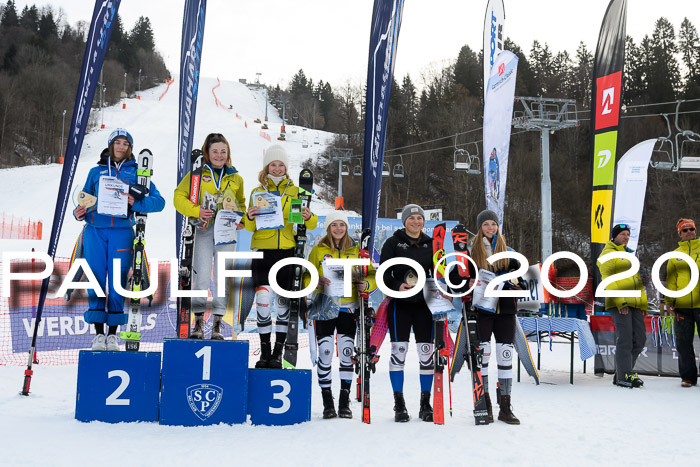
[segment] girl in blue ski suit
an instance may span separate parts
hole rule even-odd
[[[137,185],[137,163],[132,153],[133,147],[133,139],[129,133],[122,129],[118,129],[110,134],[107,148],[102,152],[98,165],[90,170],[82,191],[97,198],[99,191],[100,178],[104,176],[115,177],[130,186],[128,198],[128,217],[122,218],[98,213],[96,209],[97,203],[88,211],[84,206],[78,206],[73,212],[76,219],[87,223],[83,233],[84,256],[103,291],[108,275],[109,282],[107,298],[99,298],[93,289],[88,289],[89,309],[83,314],[86,322],[94,325],[96,334],[92,346],[92,350],[119,350],[117,332],[119,325],[126,324],[128,315],[124,313],[124,298],[116,292],[113,285],[115,280],[120,280],[123,288],[131,265],[134,234],[134,211],[146,213],[159,212],[164,208],[165,202],[152,181],[147,192],[143,187]],[[117,272],[113,271],[115,258],[121,259],[121,270]],[[108,334],[105,338],[105,322],[108,327]]]

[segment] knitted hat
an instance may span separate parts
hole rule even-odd
[[[279,145],[271,145],[265,152],[263,159],[263,167],[267,167],[271,162],[276,161],[280,161],[284,164],[287,169],[289,169],[289,161],[287,152],[283,146]]]
[[[491,220],[497,223],[498,224],[499,222],[498,215],[494,212],[490,210],[482,210],[477,216],[477,228],[481,228],[482,224],[487,220]]]
[[[329,225],[335,221],[343,221],[349,229],[349,222],[348,217],[345,211],[339,210],[326,213],[324,225],[327,230]]]
[[[629,224],[617,224],[612,228],[611,235],[611,240],[614,240],[622,231],[626,230],[631,233],[631,228]]]
[[[425,214],[423,209],[419,206],[415,204],[409,204],[404,207],[401,214],[401,220],[403,225],[405,225],[406,219],[412,215],[417,214],[421,216],[425,221]]]
[[[680,235],[683,229],[694,228],[696,228],[694,221],[691,219],[680,219],[677,224],[676,227],[677,227],[678,235]]]
[[[111,146],[114,140],[119,137],[122,137],[127,139],[131,147],[133,148],[133,139],[131,135],[125,130],[121,128],[118,128],[113,131],[110,135],[108,139],[108,146]]]

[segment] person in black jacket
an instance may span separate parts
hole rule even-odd
[[[478,333],[483,356],[481,373],[485,390],[489,421],[493,422],[492,406],[488,389],[488,367],[491,350],[491,338],[495,335],[498,369],[498,375],[497,398],[500,408],[498,419],[509,424],[520,424],[519,420],[514,415],[510,404],[512,380],[512,358],[514,353],[515,323],[517,308],[516,298],[508,297],[498,298],[495,314],[480,308],[478,302],[472,305],[479,310],[477,317]],[[498,216],[494,211],[484,210],[477,217],[478,232],[473,242],[471,250],[471,256],[478,268],[493,272],[497,275],[504,274],[510,271],[517,270],[520,266],[519,261],[512,259],[502,259],[492,265],[487,262],[487,258],[493,254],[508,251],[505,239],[499,230]],[[504,288],[521,289],[522,285],[509,282]],[[470,277],[475,278],[476,274],[470,265]]]
[[[430,405],[430,397],[434,371],[434,365],[432,335],[432,315],[425,301],[422,291],[410,297],[393,299],[388,317],[388,324],[392,346],[390,366],[390,376],[395,402],[395,422],[406,422],[410,420],[403,396],[404,368],[410,333],[413,328],[419,357],[421,394],[419,416],[424,421],[433,421],[433,411]],[[405,228],[397,230],[384,244],[381,251],[380,263],[399,257],[409,258],[419,263],[424,270],[427,278],[432,275],[433,263],[433,238],[422,232],[425,221],[423,208],[414,204],[409,204],[403,208],[401,219]],[[388,288],[398,291],[408,291],[415,285],[417,278],[416,271],[409,266],[401,264],[390,267],[384,275],[384,282]]]

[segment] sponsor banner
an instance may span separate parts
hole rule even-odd
[[[598,190],[593,192],[592,208],[591,215],[591,238],[592,242],[603,245],[609,241],[610,229],[610,216],[609,212],[612,206],[613,190]],[[599,254],[592,258],[594,264],[593,268],[597,271],[596,262]]]
[[[185,0],[181,45],[180,76],[179,91],[177,181],[178,185],[190,170],[190,155],[193,143],[202,50],[206,10],[206,0]],[[176,213],[176,242],[178,258],[182,257],[181,233],[184,228],[186,220],[181,214]]]
[[[617,139],[617,131],[611,131],[606,133],[596,134],[594,138],[594,143],[595,161],[593,171],[593,186],[612,186],[614,181]]]
[[[483,33],[483,48],[485,55],[483,62],[484,102],[486,99],[486,94],[487,86],[493,65],[497,57],[504,49],[503,45],[505,37],[503,31],[505,16],[503,0],[489,0],[486,9]]]
[[[623,65],[624,67],[627,0],[611,0],[604,17],[598,39],[594,61],[592,86],[591,119],[591,137],[590,146],[593,177],[591,220],[591,265],[593,272],[593,289],[601,282],[600,273],[595,263],[609,237],[613,213],[613,204],[614,192],[607,193],[607,189],[601,194],[597,187],[604,187],[614,189],[617,141],[622,88],[624,81]],[[595,300],[595,312],[602,312],[601,301]]]
[[[678,356],[676,348],[676,341],[673,324],[673,317],[648,316],[645,318],[646,332],[646,342],[633,370],[638,373],[644,375],[679,377],[678,362]],[[615,373],[615,355],[616,349],[615,328],[610,315],[599,315],[590,317],[591,331],[598,347],[598,354],[596,358],[596,372]],[[695,338],[693,343],[696,356],[700,353],[700,342]]]
[[[54,259],[65,214],[67,210],[68,202],[83,141],[97,84],[113,29],[121,0],[96,0],[84,54],[72,117],[69,130],[65,156],[49,242],[48,255]],[[43,281],[35,314],[40,320],[49,283],[48,278]],[[27,345],[25,352],[31,346]]]
[[[621,94],[621,86],[622,72],[619,71],[610,75],[604,76],[597,78],[596,83],[597,92],[596,96],[597,110],[595,122],[595,130],[609,128],[618,126]]]
[[[636,145],[626,152],[617,165],[617,175],[615,183],[615,194],[614,207],[615,219],[612,225],[627,224],[631,227],[628,247],[633,250],[637,250],[644,207],[648,169],[656,139],[649,139]]]
[[[363,194],[362,210],[363,216],[362,229],[371,229],[371,245],[375,234],[375,226],[378,216],[385,142],[390,93],[395,63],[404,2],[403,0],[375,0],[372,17],[367,78],[365,132]]]
[[[487,208],[497,213],[500,221],[499,229],[503,228],[505,197],[511,128],[518,59],[511,51],[503,51],[498,57],[491,71],[490,78],[488,82],[484,113],[483,137],[484,141],[484,168],[486,203]]]

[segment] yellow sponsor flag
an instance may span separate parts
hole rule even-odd
[[[597,190],[593,191],[591,213],[591,239],[592,243],[606,244],[609,239],[610,225],[612,210],[613,190]]]

